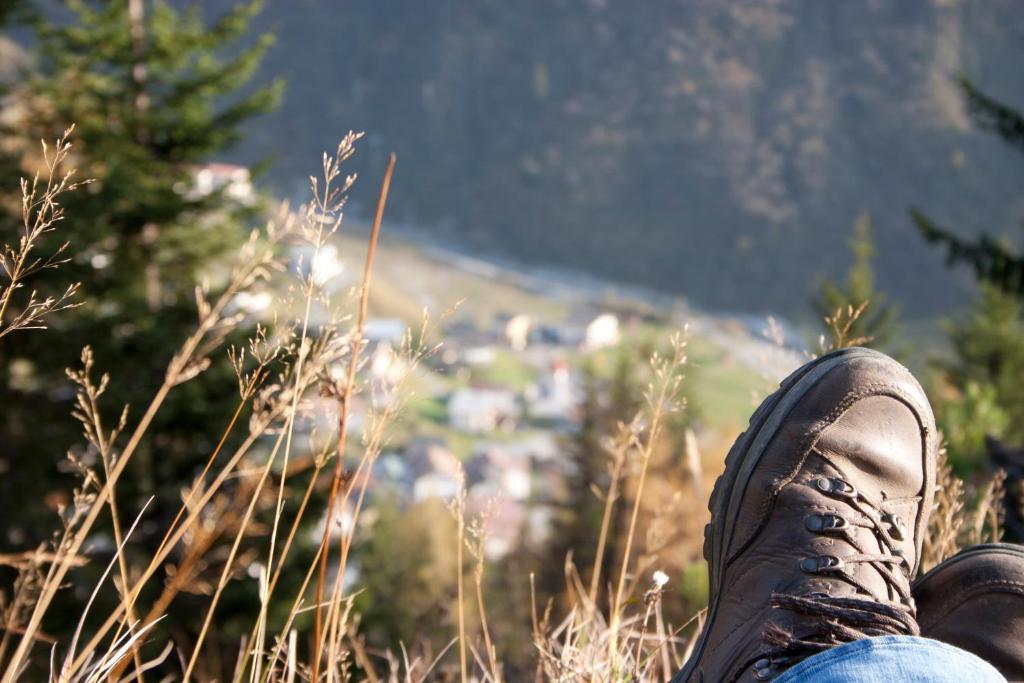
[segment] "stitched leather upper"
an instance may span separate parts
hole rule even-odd
[[[729,502],[712,522],[713,533],[721,534],[721,582],[710,617],[697,671],[706,680],[752,680],[771,676],[767,663],[757,658],[768,650],[762,637],[768,624],[799,637],[822,625],[820,618],[770,608],[773,594],[841,596],[893,604],[911,615],[910,578],[916,569],[934,485],[935,435],[933,418],[922,389],[905,368],[880,354],[847,359],[822,377],[792,407],[749,473],[749,477],[732,488]],[[741,467],[742,459],[730,463],[730,467]]]

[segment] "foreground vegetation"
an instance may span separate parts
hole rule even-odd
[[[104,394],[119,378],[98,368],[88,345],[68,377],[76,388],[75,410],[87,448],[68,455],[79,481],[71,503],[60,511],[62,526],[53,540],[15,558],[18,574],[4,611],[4,635],[0,650],[6,680],[37,676],[46,669],[53,680],[121,679],[154,670],[190,679],[313,680],[503,679],[522,676],[523,653],[502,651],[510,625],[502,624],[502,643],[493,638],[488,612],[487,513],[468,515],[464,489],[448,502],[448,520],[422,530],[443,539],[445,526],[455,526],[444,549],[449,575],[434,580],[454,583],[455,594],[441,624],[419,642],[373,642],[361,626],[360,581],[346,585],[356,546],[368,551],[365,569],[387,572],[397,554],[373,565],[374,534],[388,532],[383,519],[367,525],[359,520],[372,481],[369,474],[406,402],[403,380],[369,409],[359,443],[346,443],[350,410],[358,394],[375,390],[359,370],[375,248],[391,170],[385,177],[361,283],[354,293],[352,316],[313,330],[307,316],[312,302],[330,297],[312,273],[284,274],[274,245],[300,239],[317,251],[342,224],[342,208],[353,181],[342,170],[359,137],[351,133],[325,161],[308,206],[299,215],[283,214],[252,235],[237,257],[221,292],[196,289],[197,323],[168,361],[162,383],[142,413],[107,405]],[[660,490],[666,466],[679,468],[678,460],[666,459],[674,422],[684,407],[686,336],[674,336],[664,353],[654,352],[632,415],[602,437],[593,431],[607,473],[594,501],[600,522],[595,528],[580,517],[557,540],[596,530],[586,565],[570,554],[562,565],[563,590],[549,597],[537,592],[546,563],[512,577],[530,597],[529,621],[520,625],[538,677],[555,680],[665,680],[684,660],[702,616],[697,603],[688,619],[677,619],[680,578],[659,569],[681,534],[699,538],[704,500],[692,491],[708,490],[702,463],[691,463],[680,483],[694,487],[684,495]],[[148,503],[136,508],[121,493],[122,476],[169,396],[189,383],[209,380],[208,368],[222,362],[234,369],[238,394],[233,413],[198,475],[181,481],[181,503],[170,524],[157,530],[163,540],[148,558],[125,552],[138,528],[152,519]],[[63,197],[81,189],[63,165],[74,152],[65,138],[45,152],[45,173],[24,185],[22,239],[4,249],[8,282],[0,297],[1,309],[18,312],[5,318],[0,335],[33,334],[74,305],[89,306],[72,283],[61,297],[39,298],[25,284],[38,268],[60,268],[64,251],[48,249],[64,218]],[[969,488],[944,465],[942,490],[926,548],[925,569],[967,544],[1000,537],[1003,478]],[[244,319],[226,312],[233,298],[276,277],[296,278],[294,291],[304,315],[269,329],[257,326],[243,345],[229,341]],[[213,652],[205,641],[224,627],[224,595],[230,583],[255,607],[253,620],[244,627],[235,658]],[[305,398],[314,392],[336,403],[334,432],[315,434],[312,455],[294,443],[295,425],[305,418]],[[80,596],[72,630],[51,637],[45,625],[63,620],[51,610],[70,585]],[[440,348],[426,319],[414,342],[402,349],[410,370]],[[834,314],[830,344],[868,341],[849,334],[861,312],[849,307]],[[189,608],[195,628],[183,641],[159,626],[163,618]],[[396,605],[413,598],[407,586],[393,584],[390,594],[377,597]],[[322,517],[319,543],[306,542],[303,520]],[[327,498],[311,506],[314,490],[329,483]],[[671,514],[661,520],[649,510],[668,505]],[[203,599],[181,600],[201,583]],[[237,446],[221,452],[233,433],[242,437]],[[432,640],[447,629],[440,648]]]

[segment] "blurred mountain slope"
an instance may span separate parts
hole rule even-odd
[[[1018,161],[995,140],[971,130],[953,76],[968,72],[982,89],[1017,105],[1023,104],[1024,8],[1012,0],[836,3],[802,0],[750,3],[662,0],[639,3],[584,0],[509,3],[505,0],[294,0],[270,3],[258,22],[280,38],[264,71],[287,77],[290,89],[282,110],[251,125],[241,159],[275,158],[269,181],[283,194],[300,197],[308,163],[349,127],[369,132],[360,156],[364,178],[375,183],[389,149],[401,158],[389,210],[391,217],[482,252],[538,264],[551,263],[682,294],[703,307],[800,312],[819,277],[846,267],[845,241],[858,212],[870,212],[879,249],[879,284],[913,317],[943,311],[964,298],[968,278],[951,275],[912,230],[906,211],[912,205],[927,206],[937,221],[1000,234],[1015,230],[1024,209],[1017,187]],[[212,15],[230,0],[203,3]]]

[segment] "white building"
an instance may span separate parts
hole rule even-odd
[[[272,292],[268,290],[254,291],[245,290],[238,293],[232,301],[232,307],[242,311],[250,315],[260,317],[270,309],[274,301]]]
[[[409,326],[403,320],[395,318],[372,318],[367,320],[364,330],[363,339],[369,342],[386,342],[395,348],[402,345],[409,331]]]
[[[419,501],[431,498],[452,499],[458,492],[464,479],[459,460],[450,450],[437,443],[422,442],[408,447],[405,457],[414,479],[411,492],[413,500]]]
[[[338,248],[333,244],[325,244],[313,252],[310,263],[311,268],[310,272],[313,282],[319,287],[324,287],[344,273],[345,267],[340,258]]]
[[[493,346],[487,345],[481,345],[479,346],[473,346],[465,348],[462,354],[462,359],[467,365],[480,367],[490,365],[494,363],[497,357],[497,351]]]
[[[192,171],[192,186],[186,194],[189,199],[199,199],[210,195],[216,192],[223,192],[225,196],[244,205],[252,205],[256,200],[256,193],[252,183],[249,169],[243,166],[223,163],[208,163],[195,167]]]
[[[530,317],[524,314],[517,314],[508,320],[505,326],[505,336],[511,348],[516,351],[522,351],[526,349],[533,323]]]
[[[290,247],[289,252],[292,270],[298,271],[303,277],[310,277],[316,285],[329,292],[338,292],[355,283],[355,276],[351,269],[347,269],[337,246],[333,244],[325,244],[318,248],[306,243]]]
[[[377,382],[387,387],[393,387],[403,378],[408,371],[408,364],[404,358],[396,352],[390,342],[383,341],[377,344],[370,357],[369,368],[371,377]]]
[[[549,373],[542,377],[534,384],[529,387],[526,393],[530,417],[548,420],[563,420],[570,419],[578,402],[567,363],[562,358],[553,362]]]
[[[520,448],[506,448],[504,444],[494,444],[476,453],[466,464],[466,476],[471,486],[470,493],[476,497],[500,497],[512,500],[524,501],[530,497],[532,480],[532,464],[530,456]]]
[[[466,388],[457,390],[450,395],[448,403],[449,426],[461,431],[473,433],[483,433],[492,432],[501,427],[511,426],[519,415],[519,407],[515,396],[512,391],[497,389]]]
[[[590,351],[617,345],[621,339],[620,327],[618,318],[610,313],[605,313],[598,316],[586,326],[584,345]]]
[[[520,503],[511,500],[498,498],[489,505],[489,515],[486,522],[486,533],[484,547],[484,552],[487,558],[493,561],[500,560],[518,547],[527,515],[526,508]]]
[[[412,496],[414,501],[419,502],[430,499],[453,500],[458,493],[462,482],[456,477],[437,472],[424,475],[416,479],[413,485]]]

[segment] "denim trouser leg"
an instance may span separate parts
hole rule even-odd
[[[792,667],[775,679],[775,683],[847,683],[857,681],[880,681],[886,683],[927,682],[972,683],[1005,683],[1005,679],[989,664],[976,656],[958,648],[931,639],[907,636],[885,636],[856,641],[839,646],[813,656]]]

